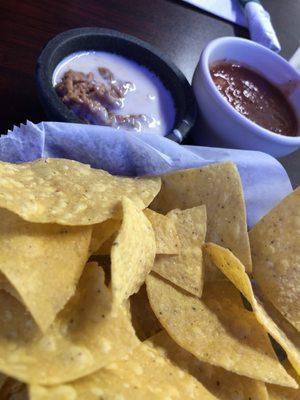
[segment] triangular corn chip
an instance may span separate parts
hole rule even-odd
[[[74,293],[79,279],[88,258],[88,250],[91,238],[91,227],[87,226],[77,227],[64,226],[53,224],[38,224],[25,221],[15,214],[7,210],[0,208],[0,272],[6,278],[5,282],[0,276],[0,286],[8,291],[23,302],[42,331],[46,332],[58,313]]]
[[[203,273],[204,275],[202,253],[201,247],[205,239],[206,229],[206,211],[205,206],[200,206],[180,211],[182,210],[172,210],[167,215],[174,223],[176,227],[179,239],[180,247],[180,251],[178,255],[160,255],[156,256],[153,268],[154,271],[166,279],[193,294],[201,297],[203,286]]]
[[[162,185],[161,190],[153,202],[150,207],[154,210],[162,213],[166,213],[171,210],[176,208],[183,209],[190,208],[201,205],[206,205],[207,213],[207,241],[211,241],[232,249],[233,253],[242,260],[248,272],[252,270],[251,258],[249,240],[247,231],[246,214],[243,192],[239,174],[235,165],[231,162],[225,162],[197,168],[175,171],[161,175]]]
[[[86,266],[75,294],[58,316],[45,335],[41,335],[30,316],[19,302],[4,291],[0,291],[0,371],[15,378],[28,383],[37,383],[49,385],[70,381],[85,376],[110,363],[123,357],[138,344],[127,310],[123,307],[115,311],[111,311],[111,294],[104,283],[104,272],[95,262]]]
[[[217,400],[203,385],[190,375],[174,365],[158,351],[151,346],[144,344],[140,344],[126,359],[114,363],[85,378],[60,387],[47,387],[32,386],[30,389],[30,400],[68,400],[72,399],[93,400],[105,399],[106,400],[158,400],[177,399],[194,400],[198,399],[205,400]]]
[[[132,201],[127,198],[123,198],[123,218],[121,227],[113,243],[111,251],[111,283],[114,305],[118,306],[131,295],[137,292],[143,283],[147,275],[152,269],[156,251],[155,236],[151,224],[142,211],[138,209]]]
[[[200,361],[190,353],[185,350],[176,344],[165,331],[163,331],[158,333],[149,340],[153,344],[155,348],[163,352],[173,363],[189,373],[205,386],[207,390],[217,398],[221,400],[231,400],[236,399],[249,400],[268,400],[268,395],[266,385],[262,382],[253,380],[230,372],[222,368],[206,363]]]
[[[206,284],[201,300],[170,284],[158,276],[151,274],[146,279],[147,290],[151,307],[162,325],[175,342],[200,360],[250,378],[270,383],[278,383],[291,387],[295,387],[296,383],[286,372],[279,362],[273,350],[267,334],[258,322],[252,312],[246,310],[243,306],[239,293],[230,282],[224,280]]]
[[[27,221],[42,223],[56,223],[66,225],[89,225],[99,223],[118,215],[118,208],[123,196],[129,197],[141,209],[146,208],[160,190],[160,177],[132,178],[114,176],[103,170],[93,169],[88,165],[71,160],[54,158],[49,158],[21,164],[13,164],[0,161],[0,179],[1,183],[0,206],[14,212]]]
[[[156,244],[156,254],[178,254],[180,250],[179,244],[179,240],[177,232],[174,221],[170,218],[149,209],[145,209],[144,213],[151,223],[153,229],[155,234]]]
[[[250,280],[245,271],[245,268],[241,262],[229,250],[215,244],[209,243],[204,246],[205,250],[209,255],[215,264],[227,277],[245,297],[251,305],[254,313],[257,319],[271,336],[279,343],[286,352],[289,360],[298,373],[300,374],[300,351],[270,317],[267,313],[262,304],[258,301],[254,295]]]
[[[264,294],[289,322],[294,325],[297,330],[300,331],[300,186],[276,206],[252,228],[249,234],[253,259],[253,271],[254,277]]]

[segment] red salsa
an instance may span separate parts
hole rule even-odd
[[[235,62],[223,61],[214,62],[210,67],[210,74],[217,88],[222,95],[238,112],[259,125],[275,133],[287,136],[296,136],[298,130],[297,121],[294,110],[283,93],[266,79],[252,70]]]

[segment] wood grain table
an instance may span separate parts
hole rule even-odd
[[[179,67],[190,81],[202,50],[207,43],[217,37],[233,35],[247,37],[248,31],[200,10],[181,1],[159,0],[24,0],[0,0],[0,127],[0,133],[4,133],[15,124],[29,120],[36,122],[47,119],[37,99],[34,78],[35,64],[42,47],[57,33],[76,27],[93,26],[116,29],[136,36],[158,47]],[[288,59],[300,44],[300,0],[264,0],[263,4],[270,13],[275,28],[282,46],[282,55]],[[281,160],[288,172],[294,186],[300,185],[300,150],[292,155]]]

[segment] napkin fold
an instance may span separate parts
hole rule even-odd
[[[199,0],[183,0],[186,2],[229,21],[249,29],[250,36],[252,40],[276,52],[280,51],[281,47],[271,22],[270,15],[263,7],[258,0]]]
[[[249,1],[245,6],[245,13],[248,24],[251,39],[256,42],[276,52],[281,52],[281,47],[278,39],[272,24],[271,19],[269,14],[263,7],[260,3],[253,1]]]
[[[215,15],[219,17],[239,25],[244,27],[248,27],[247,21],[242,9],[239,5],[238,0],[184,0],[184,1]]]
[[[249,228],[254,224],[290,192],[292,188],[288,177],[284,169],[276,159],[264,153],[251,151],[223,149],[195,146],[183,146],[158,135],[150,134],[136,134],[101,126],[52,122],[42,122],[38,124],[29,123],[17,127],[0,137],[0,160],[15,163],[31,161],[43,157],[55,157],[72,159],[89,164],[93,167],[106,170],[113,174],[129,176],[139,176],[147,174],[159,174],[178,169],[189,168],[206,165],[212,163],[231,160],[237,165],[240,174],[245,195],[248,222]]]

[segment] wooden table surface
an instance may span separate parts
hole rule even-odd
[[[181,1],[160,0],[56,0],[0,0],[0,93],[1,97],[0,118],[0,133],[4,133],[15,124],[29,120],[36,122],[47,119],[38,101],[35,88],[34,75],[36,60],[43,46],[56,34],[71,28],[87,26],[95,26],[116,29],[136,36],[156,46],[167,54],[182,71],[190,81],[202,50],[207,43],[217,37],[233,35],[247,37],[248,31],[200,10]],[[300,0],[264,0],[263,4],[270,13],[275,28],[282,46],[282,55],[288,59],[300,44]],[[281,160],[288,171],[294,185],[300,185],[300,151]]]

